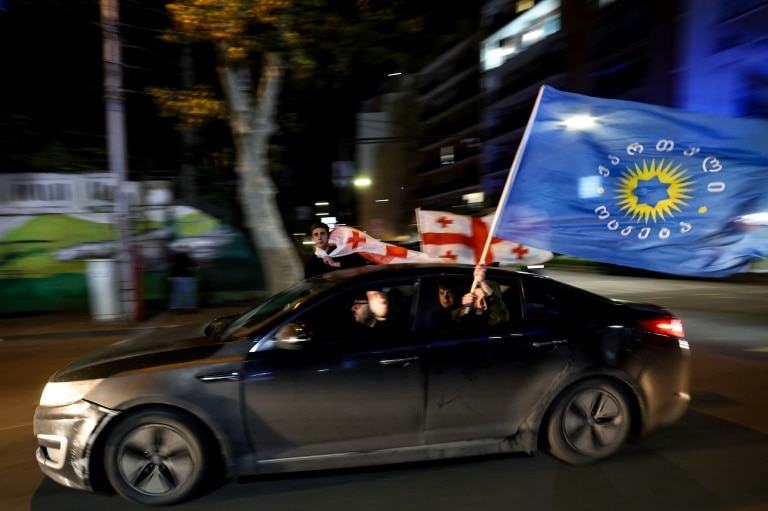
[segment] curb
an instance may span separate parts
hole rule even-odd
[[[246,308],[237,305],[201,310],[194,314],[176,314],[164,312],[141,323],[133,324],[121,321],[99,323],[85,316],[69,316],[58,314],[54,317],[44,314],[31,316],[24,318],[15,318],[4,324],[0,319],[0,342],[5,341],[40,339],[62,339],[78,337],[117,336],[136,336],[148,333],[156,330],[209,321],[219,316],[245,312]],[[28,321],[32,321],[36,326],[28,329]]]
[[[0,342],[5,341],[27,340],[34,339],[58,339],[78,337],[92,337],[114,335],[129,335],[133,336],[145,334],[161,328],[170,328],[166,326],[157,326],[153,327],[141,327],[114,329],[88,330],[57,332],[26,334],[13,334],[0,336]]]

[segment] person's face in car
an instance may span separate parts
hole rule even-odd
[[[354,315],[355,320],[359,323],[366,324],[370,323],[372,316],[370,309],[368,300],[355,300],[352,305],[351,309]]]
[[[454,291],[450,288],[443,286],[439,286],[438,292],[440,304],[442,308],[448,308],[454,305],[455,300],[455,296]]]
[[[366,291],[366,297],[354,300],[351,309],[357,322],[365,325],[371,327],[380,321],[386,321],[388,314],[388,302],[385,294],[379,291]]]
[[[473,306],[477,314],[481,314],[486,311],[488,307],[486,299],[486,294],[482,287],[478,286],[473,292],[474,297]]]

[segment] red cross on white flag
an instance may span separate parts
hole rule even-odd
[[[493,214],[480,218],[438,211],[432,211],[417,209],[417,220],[422,246],[422,252],[430,256],[440,258],[449,258],[458,263],[475,264],[479,262],[489,234],[489,229],[493,220]],[[486,259],[485,264],[496,262],[505,265],[531,265],[544,263],[554,257],[551,252],[530,247],[493,237]]]
[[[364,232],[354,228],[343,226],[334,228],[329,237],[329,244],[336,246],[328,255],[332,257],[343,256],[357,253],[366,259],[377,264],[409,263],[418,262],[446,262],[423,253],[377,240]]]

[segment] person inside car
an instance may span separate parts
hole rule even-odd
[[[499,284],[485,279],[486,269],[484,265],[477,265],[474,271],[475,285],[473,289],[462,297],[462,306],[459,315],[459,321],[477,324],[484,323],[490,326],[495,326],[509,321],[509,312],[501,297],[501,288]]]
[[[382,327],[388,319],[389,308],[386,294],[380,291],[366,291],[364,295],[358,296],[353,302],[351,309],[354,315],[355,321],[359,324],[372,328]]]
[[[443,326],[456,323],[460,315],[461,309],[458,305],[456,298],[456,289],[453,283],[441,280],[438,284],[438,299],[439,303],[438,314],[438,323]]]

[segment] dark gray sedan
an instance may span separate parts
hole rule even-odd
[[[129,499],[148,505],[165,505],[187,500],[227,477],[424,460],[543,449],[567,463],[586,464],[614,454],[629,436],[642,437],[681,418],[689,403],[689,352],[680,321],[669,311],[652,305],[611,300],[539,275],[490,268],[481,283],[473,278],[473,267],[456,265],[389,265],[337,271],[300,282],[241,315],[154,332],[105,347],[74,361],[51,376],[34,418],[38,463],[45,474],[66,486],[93,491],[114,490]]]

